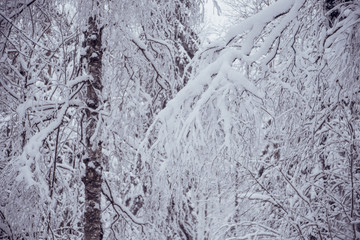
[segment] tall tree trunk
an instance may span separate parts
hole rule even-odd
[[[101,196],[102,174],[102,164],[101,143],[98,139],[96,130],[99,120],[99,118],[97,110],[100,105],[101,100],[99,96],[102,90],[102,85],[101,81],[102,73],[102,43],[101,36],[102,30],[98,25],[95,15],[88,19],[88,29],[85,33],[85,40],[84,45],[87,49],[84,63],[87,72],[92,78],[87,85],[86,102],[88,107],[86,111],[86,141],[87,155],[84,161],[86,167],[85,176],[83,180],[85,187],[85,212],[84,216],[85,220],[84,231],[84,240],[101,240],[103,237],[103,232],[101,220]]]

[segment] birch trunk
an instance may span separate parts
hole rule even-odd
[[[85,220],[84,229],[84,240],[101,240],[103,237],[103,232],[101,218],[101,196],[102,174],[102,165],[101,142],[97,140],[96,134],[96,129],[99,119],[97,109],[100,105],[100,96],[102,89],[101,77],[102,75],[102,46],[101,35],[102,29],[99,29],[96,19],[96,16],[91,16],[88,21],[88,29],[85,33],[85,42],[84,44],[86,48],[85,65],[88,74],[92,76],[92,78],[87,85],[86,102],[88,107],[86,110],[86,141],[87,155],[84,161],[86,168],[83,180],[85,187],[85,212],[84,216]]]

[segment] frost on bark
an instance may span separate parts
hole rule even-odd
[[[87,108],[86,111],[86,141],[87,155],[84,161],[86,168],[83,180],[85,187],[85,189],[84,240],[100,240],[103,236],[103,232],[101,220],[101,186],[102,182],[101,147],[101,142],[97,141],[96,132],[98,121],[98,114],[97,110],[100,104],[100,100],[99,96],[102,90],[101,75],[102,77],[102,52],[101,35],[102,29],[98,27],[96,17],[90,17],[88,23],[88,29],[85,33],[85,37],[84,46],[86,50],[86,53],[84,61],[87,73],[92,77],[87,86],[86,99]]]

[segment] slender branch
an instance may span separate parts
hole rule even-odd
[[[261,184],[253,173],[247,168],[240,163],[242,162],[236,161],[237,162],[248,171],[250,175],[263,190],[272,198],[279,208],[280,207],[287,215],[288,213],[288,211],[283,207],[281,203],[279,203],[277,199],[270,193],[268,189],[267,189]]]
[[[52,198],[54,189],[54,186],[56,178],[56,166],[58,154],[58,145],[59,141],[60,125],[57,130],[55,146],[54,161],[53,166],[53,170],[51,186],[50,194],[50,198]]]
[[[7,21],[16,29],[26,38],[30,41],[35,45],[39,46],[39,47],[48,51],[52,51],[51,50],[43,46],[37,42],[32,39],[24,33],[23,32],[23,31],[14,24],[11,19],[7,18],[4,14],[3,15],[1,11],[0,14],[0,16],[4,18]]]
[[[150,224],[148,223],[138,221],[140,220],[135,219],[136,217],[134,216],[126,210],[125,211],[124,207],[117,203],[115,201],[112,195],[112,193],[109,185],[107,181],[106,180],[104,181],[106,185],[109,192],[109,194],[107,194],[102,188],[102,192],[107,199],[113,206],[114,210],[116,205],[121,211],[123,213],[135,224],[140,225],[143,229],[143,225]]]
[[[0,213],[2,220],[3,218],[3,222],[7,222],[6,223],[9,229],[11,236],[7,236],[9,237],[9,240],[11,240],[15,239],[14,236],[11,226],[7,220],[6,219],[4,214],[0,209]]]
[[[151,65],[157,74],[159,76],[166,82],[170,89],[170,84],[162,75],[156,66],[150,58],[147,53],[146,49],[142,46],[134,39],[130,40],[138,47],[143,54],[146,59]],[[157,82],[163,89],[167,89],[166,88],[164,85],[157,81]]]
[[[303,195],[299,193],[299,192],[290,181],[285,175],[282,171],[283,170],[279,169],[278,170],[282,175],[284,178],[294,190],[300,198],[310,206],[310,204],[308,200],[306,200],[304,196],[301,196]]]

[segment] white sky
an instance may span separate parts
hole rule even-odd
[[[218,16],[218,12],[212,0],[209,0],[205,5],[205,9],[204,26],[201,33],[202,42],[206,44],[206,42],[209,42],[217,39],[220,37],[224,36],[225,33],[228,28],[229,24],[229,20],[225,15],[224,13],[228,11],[228,6],[225,5],[221,0],[217,0],[217,2],[222,12]]]
[[[205,4],[205,10],[204,21],[203,25],[200,29],[199,34],[202,44],[205,45],[224,36],[226,32],[230,25],[228,17],[224,16],[226,12],[229,12],[229,7],[221,0],[208,0]],[[67,11],[72,17],[76,13],[76,9],[69,3],[65,3],[65,5],[59,5],[60,10]],[[213,2],[216,1],[221,10],[221,13],[219,13]]]

